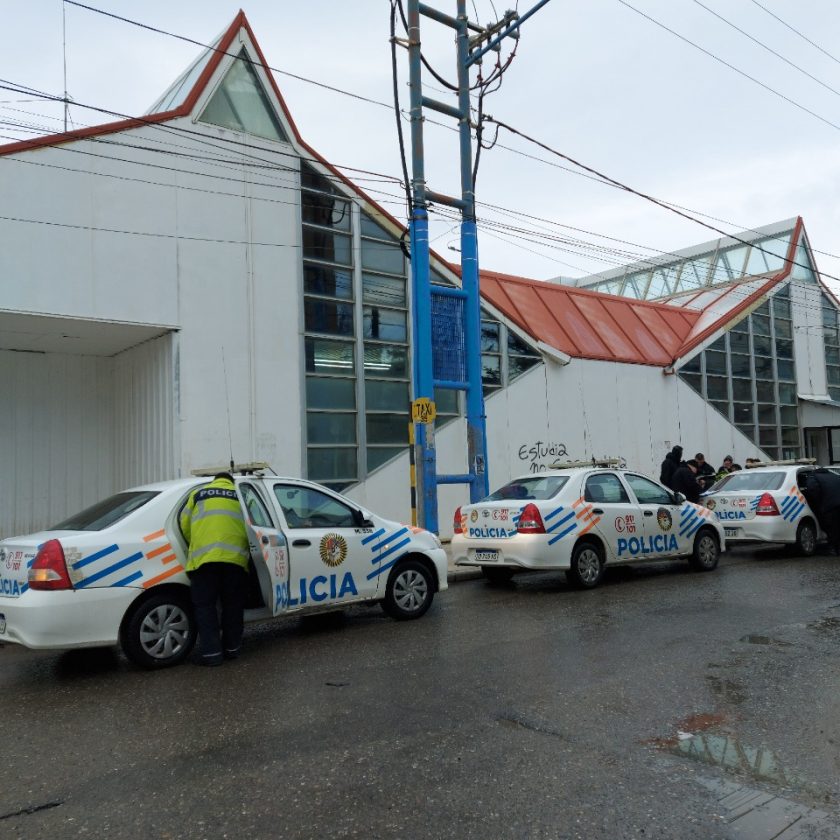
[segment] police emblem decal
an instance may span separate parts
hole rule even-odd
[[[479,517],[478,511],[474,509],[471,513],[470,516],[472,522],[476,522],[478,519],[478,515]]]
[[[341,535],[333,533],[328,533],[321,539],[319,547],[319,552],[321,560],[329,567],[337,567],[344,561],[347,555],[347,544],[345,539]]]
[[[664,508],[659,508],[657,512],[657,522],[662,531],[670,531],[672,527],[672,518],[670,512]]]

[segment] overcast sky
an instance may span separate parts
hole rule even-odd
[[[833,0],[703,0],[704,5],[787,59],[789,65],[714,16],[695,0],[628,0],[636,8],[801,106],[797,107],[684,42],[616,0],[552,0],[523,26],[518,52],[499,91],[486,99],[485,111],[582,162],[649,194],[726,221],[710,223],[732,232],[803,215],[822,272],[840,276],[840,241],[840,7]],[[716,238],[717,234],[627,194],[558,168],[569,164],[503,131],[498,143],[548,162],[533,160],[499,147],[483,153],[476,192],[479,201],[588,231],[582,234],[518,215],[503,216],[480,206],[478,214],[524,232],[480,231],[481,267],[539,278],[581,276],[629,262],[632,256],[683,248]],[[304,3],[251,0],[244,9],[270,66],[385,102],[392,102],[388,0],[308,0]],[[198,47],[69,5],[65,8],[68,93],[78,102],[128,114],[142,114],[200,51]],[[393,112],[276,73],[276,79],[304,139],[331,162],[399,175],[400,169]],[[0,78],[59,95],[63,89],[62,4],[59,0],[0,0],[5,23]],[[146,0],[142,3],[90,0],[92,5],[207,44],[232,21],[239,7],[221,0]],[[62,107],[0,91],[0,135],[6,138],[33,136],[10,121],[58,128]],[[432,190],[458,192],[457,135],[426,125],[427,179]],[[441,74],[454,79],[454,47],[449,31],[424,19],[424,51]],[[451,222],[433,222],[434,247],[456,260],[457,231]],[[70,114],[77,126],[107,122],[107,118],[74,105]],[[585,252],[565,242],[535,242],[536,232],[586,240]],[[485,24],[496,18],[490,0],[474,0],[479,19]],[[400,52],[401,92],[407,106],[407,57]],[[827,51],[820,51],[770,16],[767,9]],[[387,209],[404,219],[404,204],[385,198]],[[427,0],[454,15],[455,0]],[[427,95],[446,98],[427,75]],[[520,13],[531,8],[535,0],[520,0]],[[598,236],[618,238],[634,244],[620,245]]]

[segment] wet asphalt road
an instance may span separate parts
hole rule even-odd
[[[714,574],[692,574],[682,562],[611,573],[597,591],[573,591],[560,573],[521,577],[510,587],[492,588],[480,580],[455,583],[420,622],[395,623],[374,608],[250,628],[244,658],[216,670],[186,666],[155,674],[138,671],[114,652],[35,653],[7,646],[0,649],[0,692],[3,738],[0,754],[0,838],[120,837],[611,838],[728,838],[735,835],[702,780],[732,777],[840,815],[840,667],[840,559],[823,556],[798,560],[779,550],[731,551]],[[729,737],[741,769],[733,772],[673,754],[679,731]],[[751,748],[764,748],[758,760],[767,779],[751,777]],[[766,771],[769,759],[778,762],[774,780]]]

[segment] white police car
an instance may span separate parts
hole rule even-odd
[[[724,529],[727,541],[733,544],[764,542],[795,545],[799,553],[807,556],[814,553],[819,539],[823,536],[816,518],[801,491],[801,487],[808,472],[814,469],[812,463],[778,462],[767,462],[765,465],[731,473],[716,483],[702,499],[703,504],[712,511]]]
[[[598,585],[607,566],[688,557],[694,569],[711,570],[717,566],[720,552],[726,548],[723,529],[708,509],[689,502],[652,479],[633,471],[591,466],[551,470],[515,479],[479,503],[458,508],[455,515],[452,549],[457,566],[478,566],[490,581],[502,582],[521,570],[564,569],[572,582],[587,589]]]
[[[119,493],[43,532],[0,541],[0,641],[38,649],[93,647],[120,643],[127,656],[141,666],[153,668],[177,664],[189,654],[196,636],[185,571],[186,545],[177,518],[191,491],[209,480],[204,477],[161,482]],[[251,586],[246,621],[340,608],[359,602],[378,602],[396,619],[417,619],[429,609],[436,591],[447,589],[447,558],[435,534],[381,518],[328,489],[308,481],[246,472],[235,479],[251,537]]]

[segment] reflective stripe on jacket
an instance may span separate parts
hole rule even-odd
[[[193,571],[203,564],[211,562],[226,562],[236,564],[247,570],[250,554],[245,522],[234,484],[229,479],[217,479],[192,493],[180,517],[180,527],[189,544],[187,572]]]

